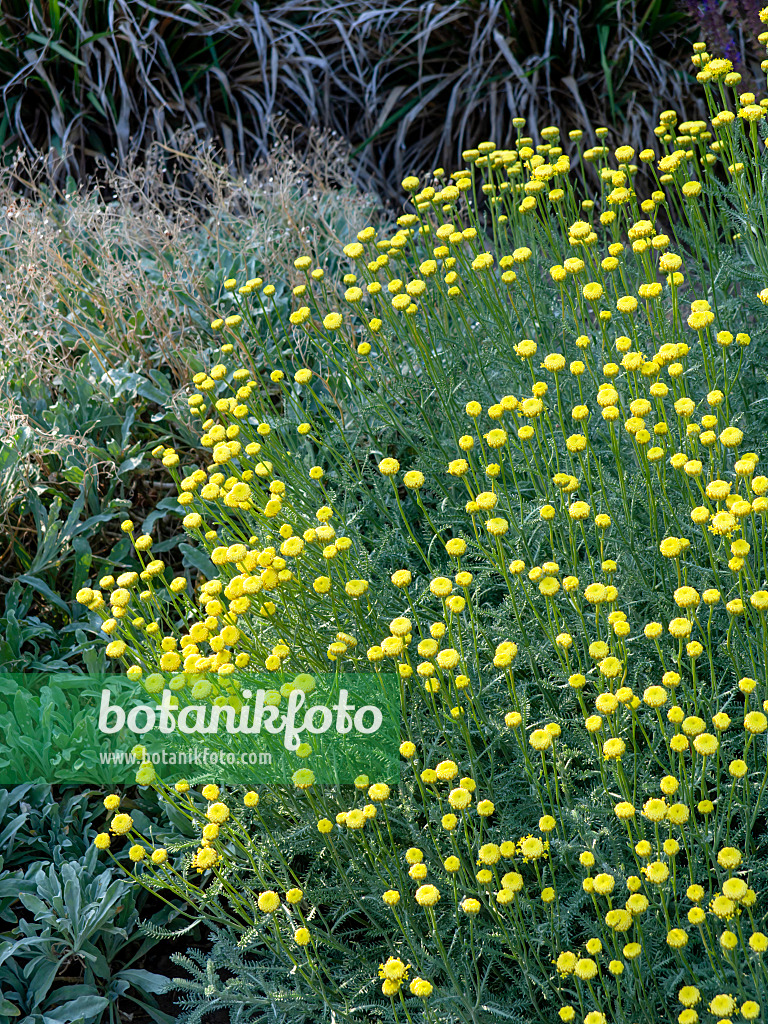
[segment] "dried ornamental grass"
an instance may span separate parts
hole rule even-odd
[[[266,5],[162,3],[159,7],[123,0],[101,0],[77,9],[66,3],[8,3],[0,39],[0,75],[6,116],[0,126],[0,143],[46,153],[52,178],[60,183],[68,173],[80,181],[98,161],[121,161],[155,141],[170,143],[175,132],[193,126],[221,145],[232,168],[268,154],[272,119],[284,112],[299,125],[330,128],[349,140],[360,156],[359,177],[391,195],[405,168],[449,163],[483,131],[504,142],[513,112],[524,111],[534,132],[549,121],[588,129],[606,120],[622,122],[627,137],[636,147],[660,111],[661,98],[694,117],[690,84],[677,62],[686,30],[695,31],[695,20],[659,0],[641,7],[631,2],[590,6],[569,2],[523,4],[497,0],[435,2],[427,6],[410,0],[387,0],[378,4],[349,0],[305,0]]]

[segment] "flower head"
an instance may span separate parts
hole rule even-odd
[[[434,885],[426,884],[419,887],[416,892],[415,897],[418,904],[423,907],[432,907],[440,900],[440,892]]]

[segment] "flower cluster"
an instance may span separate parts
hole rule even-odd
[[[272,285],[226,282],[226,308],[211,326],[222,338],[220,360],[194,377],[188,398],[204,454],[202,465],[166,447],[154,451],[174,480],[185,531],[216,571],[194,585],[152,554],[152,537],[123,522],[139,567],[82,589],[77,598],[100,618],[108,655],[146,695],[240,709],[243,672],[269,672],[274,707],[312,683],[312,670],[397,675],[402,705],[401,785],[359,777],[353,790],[317,787],[308,744],[289,791],[263,786],[270,799],[158,780],[146,763],[138,773],[193,823],[200,835],[178,863],[139,834],[114,795],[104,803],[112,818],[97,847],[128,835],[135,876],[201,906],[200,876],[215,878],[217,914],[250,929],[320,1005],[349,1015],[357,997],[340,979],[351,970],[411,1020],[476,1021],[479,1006],[503,1019],[508,1005],[587,1024],[668,1017],[667,990],[678,988],[680,1024],[696,1024],[700,1016],[757,1018],[768,993],[758,893],[768,762],[768,479],[749,445],[751,361],[763,338],[768,289],[733,300],[718,243],[744,252],[768,283],[764,123],[768,102],[738,91],[740,75],[697,43],[693,61],[709,102],[710,121],[683,121],[663,111],[652,149],[611,148],[598,128],[596,146],[546,127],[537,146],[517,118],[514,149],[487,142],[463,153],[465,168],[403,181],[409,203],[391,233],[367,227],[343,249],[349,267],[337,291],[308,255],[297,258],[292,313],[284,318]],[[719,196],[720,178],[747,228],[735,239]],[[339,902],[340,926],[328,917],[324,886]],[[312,870],[295,835],[317,855]],[[640,198],[644,176],[658,186]]]

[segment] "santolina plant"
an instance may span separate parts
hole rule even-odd
[[[277,706],[313,672],[396,674],[400,679],[402,776],[398,786],[361,775],[353,787],[317,787],[310,749],[291,786],[241,790],[219,777],[201,788],[158,780],[147,762],[137,781],[155,787],[196,837],[161,845],[139,831],[114,794],[104,804],[113,817],[95,844],[104,851],[126,836],[138,883],[177,897],[259,960],[259,982],[225,981],[211,965],[204,993],[208,1006],[238,1004],[287,1020],[483,1021],[517,1019],[637,1022],[758,1019],[768,996],[764,905],[768,710],[767,480],[749,443],[755,416],[751,353],[762,350],[768,289],[765,122],[768,100],[739,92],[739,76],[701,43],[692,58],[710,105],[711,127],[663,113],[654,145],[636,155],[657,186],[646,199],[635,193],[635,151],[609,147],[605,128],[591,148],[548,127],[538,148],[522,132],[509,152],[486,142],[465,153],[466,168],[403,181],[409,204],[393,235],[366,228],[344,250],[351,264],[341,289],[300,256],[294,310],[286,322],[273,301],[276,286],[258,279],[224,282],[232,302],[211,326],[222,333],[222,361],[194,378],[189,404],[211,456],[205,468],[185,464],[176,450],[155,450],[177,485],[184,527],[215,568],[194,589],[152,554],[152,538],[124,522],[143,569],[104,579],[77,598],[101,617],[109,654],[143,694],[180,705],[191,700],[241,708],[242,674],[271,672]],[[730,272],[747,262],[758,287]]]

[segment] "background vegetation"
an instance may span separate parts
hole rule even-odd
[[[758,3],[655,0],[442,0],[426,5],[414,0],[288,0],[259,4],[113,1],[6,0],[0,34],[0,146],[48,153],[48,173],[61,185],[69,174],[81,179],[104,159],[117,166],[155,141],[170,142],[178,130],[190,128],[220,146],[230,167],[241,173],[269,151],[272,119],[282,112],[301,134],[310,126],[329,128],[351,143],[356,179],[392,197],[403,174],[455,161],[463,148],[483,138],[511,145],[513,115],[527,116],[531,132],[551,122],[564,130],[610,123],[621,129],[624,140],[639,149],[664,107],[676,107],[685,118],[701,116],[703,110],[684,59],[692,41],[705,31],[748,78],[757,72],[760,58],[752,40],[758,29]]]

